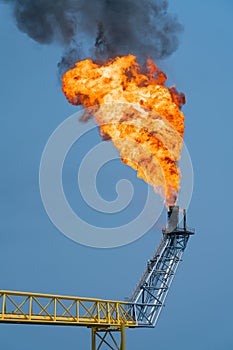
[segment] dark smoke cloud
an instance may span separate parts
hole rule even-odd
[[[54,42],[59,42],[65,46],[65,53],[59,64],[59,70],[66,69],[76,61],[88,55],[100,59],[105,59],[119,55],[125,55],[131,53],[141,58],[145,59],[148,55],[160,59],[167,57],[177,49],[178,45],[178,35],[182,29],[182,27],[175,16],[168,13],[168,0],[7,0],[0,0],[12,5],[16,23],[19,29],[37,42],[46,44]]]
[[[12,4],[13,8],[13,12],[17,26],[20,30],[36,41],[42,44],[48,44],[57,41],[61,42],[63,44],[69,44],[69,43],[75,35],[77,28],[77,23],[76,14],[79,10],[79,2],[74,0],[3,0],[4,3]]]

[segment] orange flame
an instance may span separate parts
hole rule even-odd
[[[64,74],[62,89],[70,103],[77,105],[83,104],[87,111],[87,118],[94,114],[95,120],[100,126],[101,136],[105,139],[110,139],[119,151],[123,162],[138,171],[138,176],[153,186],[156,191],[166,198],[167,205],[175,204],[179,189],[180,173],[177,165],[182,147],[184,130],[184,116],[180,109],[185,102],[184,94],[178,93],[174,87],[168,88],[164,85],[166,81],[166,76],[154,63],[151,59],[147,60],[146,68],[141,67],[136,61],[136,56],[128,55],[110,60],[104,64],[98,64],[89,59],[78,62],[75,67]]]

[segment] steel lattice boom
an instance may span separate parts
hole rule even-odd
[[[194,230],[188,229],[186,227],[186,215],[185,210],[183,220],[184,226],[181,228],[178,227],[179,211],[179,207],[175,206],[176,207],[170,207],[168,214],[168,226],[163,232],[163,238],[158,248],[152,258],[148,261],[148,265],[140,281],[130,299],[129,311],[139,327],[153,327],[155,326],[165,301],[166,297],[187,244],[190,235],[194,234]]]

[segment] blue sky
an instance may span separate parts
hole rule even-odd
[[[190,152],[194,169],[194,191],[188,214],[188,224],[196,228],[196,235],[191,238],[156,329],[127,331],[127,349],[149,348],[189,350],[220,349],[229,350],[233,348],[232,328],[233,291],[232,270],[232,251],[233,237],[231,227],[232,203],[232,125],[232,115],[233,5],[231,0],[182,1],[171,2],[170,10],[176,13],[184,27],[179,49],[168,59],[160,63],[160,67],[165,70],[171,83],[175,83],[178,89],[186,93],[187,103],[183,108],[186,118],[185,142]],[[155,249],[161,237],[158,227],[165,222],[165,215],[156,226],[140,239],[129,245],[114,249],[95,249],[74,243],[59,232],[50,221],[42,205],[38,181],[39,165],[43,149],[50,135],[58,125],[77,109],[68,104],[63,94],[57,76],[57,64],[62,52],[59,46],[42,46],[34,42],[16,28],[10,16],[9,7],[0,5],[1,75],[0,88],[1,96],[1,252],[0,257],[1,289],[29,291],[106,298],[122,299],[131,294],[149,258]],[[36,327],[26,326],[0,325],[1,347],[6,350],[21,349],[61,349],[65,347],[88,348],[90,343],[90,331],[83,328]],[[71,188],[75,185],[74,173],[77,169],[72,169],[72,160],[78,156],[74,148],[68,160],[65,178],[67,189],[67,195],[75,206],[79,207],[78,197]],[[119,173],[129,177],[141,192],[143,185],[131,170],[118,163],[113,166]],[[104,172],[100,179],[100,190],[107,199],[114,195],[111,181],[104,180]],[[111,222],[111,217],[93,218],[88,209],[81,207],[82,215],[96,223],[100,221]],[[89,141],[99,140],[96,133]]]

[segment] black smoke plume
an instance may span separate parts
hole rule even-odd
[[[54,42],[60,42],[65,48],[65,52],[59,64],[59,71],[67,69],[76,61],[82,59],[86,56],[99,59],[106,59],[120,55],[125,55],[130,53],[144,59],[149,56],[159,59],[165,58],[174,52],[178,46],[178,35],[182,29],[182,27],[175,16],[168,13],[168,0],[0,0],[11,5],[13,10],[13,14],[18,28],[34,40],[43,44],[48,44]]]

